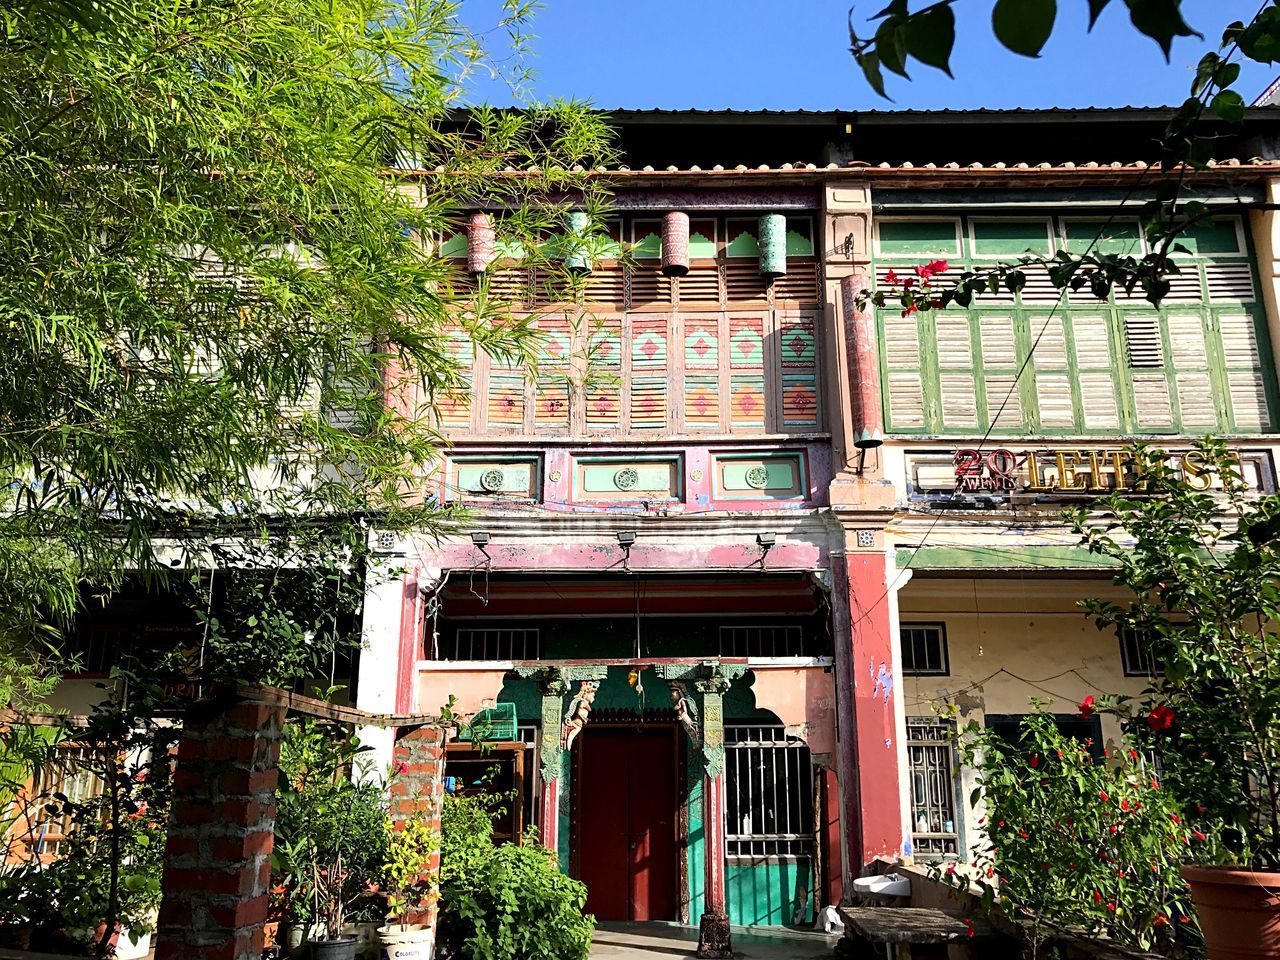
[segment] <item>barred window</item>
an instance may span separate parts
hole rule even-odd
[[[941,623],[902,623],[900,630],[903,670],[905,674],[918,675],[949,675],[949,666],[945,626]]]
[[[959,852],[959,839],[955,783],[956,775],[953,736],[955,724],[929,717],[907,717],[907,744],[910,770],[913,849],[917,857],[938,858]]]
[[[446,638],[441,651],[442,659],[454,661],[499,661],[536,659],[541,656],[540,633],[539,628],[458,628],[451,638]]]
[[[741,725],[725,726],[726,770],[726,852],[729,857],[787,859],[812,856],[814,842],[813,793],[813,776],[809,749],[801,740],[788,736],[781,725]]]
[[[800,625],[737,626],[720,627],[720,655],[743,657],[794,657],[803,655],[803,633]]]
[[[1123,672],[1126,677],[1146,677],[1163,675],[1162,665],[1147,653],[1147,638],[1140,632],[1130,628],[1123,628],[1118,631]]]

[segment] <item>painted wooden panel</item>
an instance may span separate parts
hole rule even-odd
[[[600,384],[588,393],[585,406],[585,422],[588,430],[617,430],[621,421],[621,400],[619,386],[612,384]]]
[[[763,367],[763,340],[764,322],[763,317],[758,315],[750,316],[735,315],[730,318],[729,328],[730,364],[735,369]]]
[[[696,430],[715,430],[719,428],[721,410],[719,394],[719,378],[714,374],[697,375],[686,373],[684,380],[684,420],[686,427]]]
[[[1261,371],[1253,372],[1235,372],[1227,374],[1228,387],[1233,413],[1233,422],[1238,429],[1256,430],[1268,427],[1271,421],[1264,380]]]
[[[925,426],[925,417],[922,381],[918,373],[900,372],[890,372],[887,379],[888,385],[888,422],[892,427],[905,428],[919,428]]]
[[[680,457],[667,457],[650,459],[628,458],[583,458],[575,462],[576,489],[583,500],[653,500],[680,499],[682,474]]]
[[[1046,255],[1052,253],[1049,226],[1049,219],[1020,220],[1012,219],[1000,220],[974,219],[970,221],[974,254],[981,256],[1018,256],[1030,252]]]
[[[525,380],[523,374],[512,372],[494,372],[490,373],[489,382],[487,416],[488,425],[494,429],[518,430],[522,428],[524,423],[525,395]]]
[[[1132,376],[1136,418],[1139,427],[1149,429],[1167,429],[1174,425],[1168,381],[1164,373],[1146,372],[1135,371]]]
[[[757,455],[719,455],[714,458],[715,494],[718,499],[755,499],[804,498],[807,486],[803,454],[799,453]]]
[[[685,318],[684,350],[685,369],[719,369],[719,313],[709,316],[697,315]]]
[[[731,429],[759,429],[765,426],[766,403],[765,398],[765,382],[763,373],[734,373],[730,379]]]
[[[805,925],[812,922],[812,898],[813,868],[810,858],[745,860],[736,858],[729,861],[726,868],[726,887],[727,909],[734,924],[769,926],[798,924]]]
[[[451,501],[457,499],[511,499],[532,501],[540,498],[541,461],[538,457],[515,458],[450,458],[447,464],[447,482],[446,499]]]
[[[664,430],[667,426],[667,395],[668,385],[666,376],[644,376],[632,375],[630,387],[630,427],[634,430]]]
[[[919,220],[881,221],[877,226],[879,251],[882,256],[945,255],[960,255],[958,242],[959,222],[955,220]]]
[[[1181,425],[1186,428],[1203,427],[1209,429],[1216,428],[1219,422],[1211,380],[1208,371],[1177,372],[1175,379]]]
[[[471,423],[471,379],[469,375],[463,375],[457,388],[437,397],[435,406],[441,429],[467,429]]]
[[[570,410],[568,382],[562,377],[547,375],[538,377],[536,388],[536,398],[534,412],[534,420],[535,428],[542,430],[563,431],[568,429]]]

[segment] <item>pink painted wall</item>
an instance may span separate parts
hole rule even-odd
[[[757,707],[772,711],[787,728],[788,732],[805,740],[813,754],[831,754],[835,748],[835,686],[833,674],[820,667],[768,667],[756,666],[751,669],[755,680],[752,687]]]
[[[451,694],[455,699],[454,712],[465,718],[470,718],[480,710],[493,706],[502,688],[506,673],[505,669],[466,670],[451,669],[447,670],[418,670],[416,698],[417,709],[429,713],[434,713],[447,704]]]

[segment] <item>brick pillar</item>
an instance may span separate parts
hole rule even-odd
[[[444,751],[445,731],[441,726],[426,725],[400,729],[394,749],[395,773],[391,779],[389,814],[398,829],[411,820],[426,820],[433,830],[440,831],[444,789]],[[404,922],[435,926],[437,910],[433,902],[426,910],[409,913]],[[436,877],[439,871],[440,853],[433,853],[427,868],[428,877]]]
[[[283,707],[250,701],[199,704],[187,716],[179,743],[162,884],[163,896],[157,926],[155,960],[258,960],[264,945],[264,926],[268,915],[278,758],[285,712]]]

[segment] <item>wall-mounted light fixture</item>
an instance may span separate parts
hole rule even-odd
[[[637,533],[633,530],[621,531],[616,533],[616,539],[623,551],[622,565],[624,570],[630,572],[629,562],[631,549],[637,538]]]
[[[484,555],[486,562],[490,562],[492,558],[488,554],[486,548],[491,541],[491,534],[487,531],[473,531],[470,536],[474,547],[475,547]]]
[[[756,534],[756,542],[760,550],[760,562],[762,573],[766,570],[767,555],[771,549],[775,546],[776,540],[776,535],[772,532],[764,532]]]

